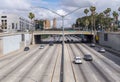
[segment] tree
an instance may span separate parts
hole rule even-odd
[[[86,15],[86,17],[89,11],[88,9],[85,9],[84,12]]]
[[[106,27],[107,31],[110,27],[111,19],[109,16],[110,16],[111,8],[107,8],[104,12],[104,13],[106,17],[105,21],[106,25],[105,29]]]
[[[100,26],[103,31],[104,19],[104,14],[103,13],[99,13],[98,17],[97,18],[97,22]]]
[[[118,18],[119,14],[115,11],[112,12],[114,13],[112,13],[115,21],[114,24],[115,26],[114,27],[118,25]]]
[[[31,23],[32,23],[32,19],[36,17],[35,16],[34,13],[30,12],[28,17],[31,19]],[[31,29],[32,31],[32,28]]]
[[[35,19],[35,17],[34,13],[30,12],[28,17],[32,20],[34,17]]]
[[[93,16],[95,13],[96,7],[92,6],[91,5],[90,10],[92,13]]]
[[[89,11],[88,9],[85,9],[84,12],[86,15],[85,26],[88,31],[89,20],[87,19],[87,15]]]
[[[108,16],[110,16],[111,8],[107,8],[107,12]]]
[[[36,17],[35,16],[32,12],[30,12],[28,17],[31,19],[31,23],[32,23],[32,19]],[[32,41],[31,39],[31,44],[34,44],[34,40],[33,33],[33,29],[31,27],[32,35],[32,39],[31,37]]]
[[[114,13],[112,13],[115,20],[116,22],[118,19],[119,14],[115,11],[112,12]]]
[[[92,19],[91,17],[91,21],[93,21],[93,26],[92,24],[93,29],[92,30],[94,29],[95,31],[95,13],[96,7],[92,6],[90,8]]]
[[[93,26],[92,30],[94,30],[93,42],[95,42],[96,31],[95,24],[95,16],[96,18],[95,13],[96,7],[95,6],[91,6],[90,8],[91,14],[91,21],[93,21],[92,24],[92,28]]]

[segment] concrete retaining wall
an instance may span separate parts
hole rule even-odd
[[[20,49],[21,35],[16,35],[12,36],[9,36],[3,37],[3,54],[6,54],[16,50]]]
[[[31,41],[31,34],[27,33],[29,34],[19,34],[15,35],[5,36],[0,37],[0,55],[5,55],[13,52],[24,48],[25,46],[29,46]]]
[[[99,35],[99,41],[100,45],[106,46],[116,50],[120,51],[120,33],[98,33]],[[107,34],[107,41],[105,38],[105,34]]]

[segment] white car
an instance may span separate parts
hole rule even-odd
[[[78,56],[77,55],[74,59],[74,63],[77,64],[82,64],[82,61],[80,57]]]
[[[40,45],[40,49],[43,49],[44,47],[44,45]]]
[[[104,48],[100,48],[99,52],[105,53],[103,52],[105,52],[105,49]]]
[[[94,47],[95,47],[95,44],[93,43],[89,46]]]

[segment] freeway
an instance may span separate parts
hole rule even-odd
[[[60,48],[61,50],[61,45],[59,44],[57,45],[55,45],[51,47],[47,45],[46,45],[44,49],[39,49],[39,46],[35,46],[37,47],[35,48],[28,53],[24,52],[22,53],[24,54],[13,55],[16,57],[11,56],[4,58],[1,59],[2,63],[1,61],[0,76],[0,82],[46,82],[51,81],[58,82],[55,80],[59,80],[59,69],[58,67],[60,66],[61,51]],[[53,50],[58,49],[55,51]],[[58,51],[59,49],[60,51]],[[57,75],[58,77],[56,77]]]
[[[77,65],[73,63],[71,65],[72,71],[71,75],[75,76],[74,77],[74,82],[80,82],[78,81],[85,82],[119,82],[120,80],[120,66],[115,63],[113,63],[115,62],[105,57],[98,52],[94,50],[91,49],[91,48],[84,44],[68,44],[66,45],[68,49],[69,57],[71,59],[70,63],[71,62],[75,59],[72,59],[76,56],[80,56],[82,59],[84,56],[84,54],[91,54],[93,58],[93,61],[92,62],[86,61],[83,59],[81,60],[83,60],[83,64]],[[118,59],[119,61],[120,59],[120,58]]]
[[[55,43],[53,46],[49,46],[48,44],[44,44],[44,48],[42,49],[40,49],[40,45],[38,44],[31,47],[29,51],[21,51],[17,53],[10,55],[5,56],[0,58],[0,82],[60,82],[60,75],[62,63],[61,64],[62,50],[62,45],[60,44]],[[112,53],[105,51],[107,52],[103,53],[98,52],[98,47],[91,48],[89,44],[79,43],[65,43],[64,48],[65,48],[64,57],[64,72],[63,70],[64,75],[63,82],[120,82],[120,58],[116,56]],[[75,64],[73,63],[75,55],[76,56],[80,56],[82,59],[82,64]],[[92,58],[93,56],[93,61],[86,61],[83,59],[85,54],[91,54]],[[69,38],[69,40],[73,39],[73,41],[79,41],[81,40],[76,38],[78,37],[70,36],[66,36],[65,40],[67,41]],[[45,40],[46,41],[54,41],[52,37]],[[57,42],[58,41],[63,39],[60,37],[56,37]]]

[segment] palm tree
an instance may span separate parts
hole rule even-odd
[[[95,6],[91,6],[90,9],[92,18],[91,21],[93,21],[92,24],[93,22],[92,27],[93,27],[92,30],[94,29],[94,34],[93,41],[95,42],[96,31],[95,26],[95,13],[96,7]]]
[[[34,13],[30,12],[28,17],[31,19],[31,23],[32,23],[32,19],[35,18],[35,17]],[[33,33],[33,29],[31,28],[32,33],[31,44],[34,44],[34,40]]]
[[[105,10],[103,11],[106,16],[107,16],[107,10]]]
[[[95,29],[95,18],[94,18],[96,7],[92,6],[90,8],[91,14],[93,18],[93,25],[94,23],[93,27],[94,25],[94,31]]]
[[[107,8],[107,9],[103,11],[107,18],[108,17],[110,16],[111,8]]]
[[[101,13],[97,16],[100,18],[100,25],[103,31],[103,21],[104,15],[105,14]]]
[[[112,12],[114,13],[112,13],[115,21],[115,25],[118,24],[118,18],[119,14],[115,11]]]
[[[110,16],[111,8],[107,8],[104,12],[104,13],[106,16],[106,21],[105,19],[106,25],[107,31],[109,27],[110,29],[110,25],[111,19],[108,17]]]
[[[90,10],[92,13],[93,16],[95,13],[96,7],[92,6],[91,5]]]
[[[118,19],[119,14],[115,11],[112,12],[114,13],[112,13],[115,20],[117,21]]]
[[[34,13],[30,12],[28,17],[32,20],[34,17],[35,19],[35,17]]]
[[[87,22],[89,22],[87,18],[87,15],[89,11],[88,9],[85,9],[84,12],[86,15],[85,26],[88,31],[88,27],[89,23]]]
[[[88,9],[85,9],[84,12],[86,15],[86,17],[89,11]]]
[[[107,12],[108,16],[110,16],[111,8],[107,8]]]
[[[90,9],[93,21],[93,25],[92,26],[95,31],[95,13],[96,7],[92,6],[91,5]]]
[[[30,12],[28,17],[31,19],[31,23],[32,23],[32,19],[36,17],[35,16],[34,13]],[[32,28],[31,29],[32,31]]]

